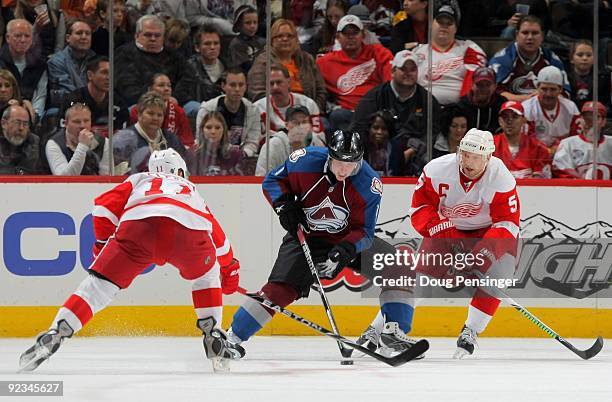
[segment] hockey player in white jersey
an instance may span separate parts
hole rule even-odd
[[[149,160],[149,172],[135,174],[127,178],[124,182],[96,198],[93,213],[93,222],[96,241],[94,245],[94,259],[87,276],[59,310],[49,330],[38,336],[34,345],[20,356],[20,371],[32,371],[56,352],[64,340],[71,337],[89,322],[97,312],[109,305],[119,290],[128,288],[133,280],[152,263],[159,265],[169,263],[176,267],[183,278],[191,282],[193,305],[198,318],[197,325],[203,332],[203,340],[206,356],[212,360],[214,369],[227,370],[229,359],[242,357],[245,351],[239,346],[230,344],[220,326],[222,314],[222,293],[229,294],[237,291],[240,266],[223,231],[192,183],[188,181],[186,163],[175,150],[154,151]]]
[[[612,179],[612,137],[602,134],[605,126],[607,110],[601,102],[585,102],[581,110],[582,118],[578,134],[562,140],[554,155],[553,162],[553,177],[563,178],[598,179],[608,180]],[[593,175],[593,144],[597,140],[597,174]],[[594,134],[594,118],[598,118],[598,135]]]
[[[519,234],[520,206],[515,179],[502,161],[491,154],[496,150],[491,132],[471,128],[461,140],[457,153],[449,154],[433,160],[426,165],[415,187],[410,212],[412,225],[424,238],[420,253],[481,253],[483,259],[482,264],[465,268],[461,273],[468,277],[476,270],[485,275],[500,279],[511,278],[514,274],[516,254],[516,240]],[[453,357],[461,358],[474,352],[477,336],[484,331],[499,306],[500,301],[479,288],[475,288],[468,310],[468,315],[457,341],[457,349]],[[379,344],[380,332],[376,330],[382,319],[380,313],[356,342],[375,348]],[[419,265],[416,274],[442,278],[456,267],[431,267]],[[422,296],[425,289],[417,289],[417,295]]]
[[[440,252],[439,247],[447,244],[454,253],[469,252],[483,256],[481,262],[463,270],[463,275],[474,275],[476,270],[485,275],[497,278],[512,278],[515,269],[516,241],[519,234],[520,208],[515,179],[500,159],[491,155],[496,150],[491,132],[471,128],[462,139],[457,153],[443,156],[428,163],[419,179],[414,191],[410,213],[412,226],[425,238],[420,251]],[[459,358],[473,354],[477,336],[484,331],[499,306],[500,300],[493,297],[480,288],[476,288],[469,305],[467,318],[457,341],[457,350],[454,357]],[[417,272],[428,276],[441,277],[458,267],[442,267],[443,271],[430,270],[426,265],[417,266]]]

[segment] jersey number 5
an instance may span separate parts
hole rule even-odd
[[[516,194],[515,194],[508,198],[508,204],[510,208],[510,212],[513,213],[514,213],[517,211],[518,207],[517,202],[517,198]]]

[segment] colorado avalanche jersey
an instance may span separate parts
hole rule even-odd
[[[393,56],[390,51],[381,45],[363,45],[361,53],[354,58],[349,57],[343,50],[333,51],[317,59],[317,64],[325,81],[327,91],[336,98],[336,103],[346,110],[354,110],[361,99],[368,91],[380,84],[390,81],[392,77],[391,70],[391,63]]]
[[[429,45],[419,45],[414,51],[418,61],[418,83],[428,89],[428,84],[431,80],[433,94],[440,104],[445,105],[458,102],[461,96],[465,95],[471,90],[473,73],[476,68],[485,66],[487,60],[484,51],[475,43],[469,40],[457,40],[447,51],[441,51],[434,46],[432,50],[432,70],[430,76],[428,68]]]
[[[308,237],[317,237],[334,245],[344,240],[354,244],[358,253],[370,247],[374,234],[375,226],[382,195],[382,183],[379,177],[365,161],[357,173],[340,182],[336,180],[334,175],[328,171],[328,152],[326,148],[318,147],[308,147],[293,152],[283,165],[267,174],[263,183],[263,192],[270,204],[285,200],[293,200],[295,196],[301,201],[310,232]]]
[[[124,182],[96,198],[93,213],[93,221],[95,237],[101,241],[107,240],[115,231],[121,222],[131,220],[138,220],[149,217],[168,217],[178,222],[189,229],[210,231],[212,239],[217,249],[217,257],[221,266],[229,264],[234,256],[229,242],[220,226],[197,191],[194,184],[187,180],[177,176],[168,174],[144,172],[129,176]]]
[[[410,212],[412,225],[423,237],[429,237],[429,229],[435,226],[445,219],[450,220],[459,231],[470,231],[483,230],[480,236],[484,238],[517,238],[519,234],[520,208],[515,179],[500,159],[492,156],[482,176],[475,180],[470,180],[460,174],[457,154],[448,154],[433,160],[426,165],[415,187]]]
[[[572,178],[593,179],[593,143],[589,141],[582,134],[563,139],[559,145],[554,156],[553,163],[553,176],[563,178]],[[597,179],[601,179],[608,180],[612,179],[612,137],[608,136],[604,136],[600,139],[597,149]]]

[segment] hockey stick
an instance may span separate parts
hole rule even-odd
[[[351,347],[382,362],[394,367],[402,365],[416,358],[426,352],[429,348],[429,344],[427,340],[423,339],[418,341],[410,348],[392,357],[386,357],[337,334],[284,308],[271,302],[258,294],[248,293],[243,287],[238,287],[238,292],[256,301],[265,307],[282,314],[322,334],[335,339],[335,340]]]
[[[334,317],[317,271],[313,261],[311,252],[304,235],[302,226],[300,225],[297,231],[297,236],[312,275],[316,280],[315,286],[321,298],[325,310],[334,334],[339,335],[335,319]],[[352,351],[351,349],[347,348],[338,340],[338,345],[342,357],[346,359],[350,358]]]
[[[603,347],[603,339],[600,335],[591,347],[585,350],[580,350],[555,332],[543,322],[500,289],[492,286],[479,287],[494,296],[505,301],[505,302],[513,307],[528,319],[536,325],[552,338],[559,342],[568,349],[583,359],[587,360],[597,355]],[[485,276],[481,272],[476,270],[474,273],[479,279],[485,279]]]

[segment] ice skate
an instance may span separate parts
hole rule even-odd
[[[369,325],[356,341],[357,344],[361,345],[374,352],[379,348],[380,344],[380,334],[373,326]],[[353,357],[362,357],[366,355],[361,352],[353,350]]]
[[[390,357],[402,352],[412,347],[417,341],[407,337],[405,333],[399,328],[399,324],[396,322],[386,322],[380,337],[380,346],[379,353],[385,356]],[[425,355],[421,355],[415,359],[422,359]]]
[[[216,321],[213,317],[197,320],[197,327],[203,331],[203,342],[206,355],[212,362],[214,372],[228,372],[230,360],[237,360],[241,358],[245,355],[245,350],[238,344],[234,344],[227,339],[227,334],[219,328],[215,328]]]
[[[39,335],[36,340],[35,344],[23,353],[20,357],[19,363],[20,367],[19,372],[26,372],[34,370],[58,350],[65,338],[70,338],[74,332],[68,323],[64,320],[60,320],[58,323],[58,327],[49,330]]]
[[[457,348],[453,357],[455,359],[460,359],[468,355],[472,355],[477,344],[476,339],[478,335],[476,331],[464,325],[461,333],[458,338],[457,343]]]

